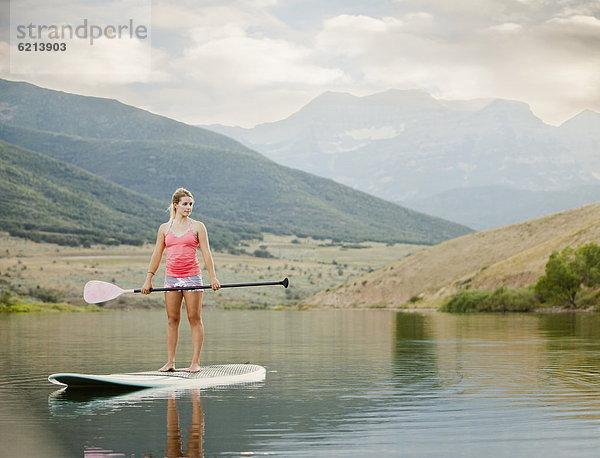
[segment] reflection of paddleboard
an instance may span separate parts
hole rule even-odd
[[[79,389],[136,389],[166,387],[179,387],[202,388],[244,383],[256,382],[264,380],[266,372],[265,368],[257,365],[249,364],[227,364],[225,365],[214,365],[201,367],[199,372],[189,373],[182,369],[170,372],[161,372],[157,371],[103,375],[98,375],[67,373],[52,374],[47,378],[51,383]]]

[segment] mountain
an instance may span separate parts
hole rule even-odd
[[[443,301],[462,289],[478,290],[483,289],[493,290],[502,285],[516,289],[535,283],[545,270],[545,266],[552,251],[561,250],[568,245],[575,247],[591,242],[597,242],[600,237],[600,202],[503,227],[465,235],[422,250],[391,265],[353,280],[330,291],[321,292],[303,302],[303,306],[336,307],[344,308],[359,307],[402,307],[411,304],[416,307],[439,307]]]
[[[93,243],[123,243],[136,244],[155,235],[157,224],[160,219],[155,201],[93,175],[81,169],[50,158],[41,154],[0,142],[0,229],[35,240],[74,245]],[[135,208],[148,208],[147,213],[142,215],[134,211]]]
[[[591,166],[596,179],[600,179],[600,159],[598,152],[600,149],[600,114],[590,110],[586,110],[567,121],[560,126],[560,130],[561,134],[566,140],[573,150],[577,151],[584,161]]]
[[[447,220],[461,221],[468,226],[477,230],[483,230],[494,227],[498,227],[557,212],[570,209],[600,201],[600,185],[588,185],[553,191],[532,191],[514,188],[504,185],[485,186],[454,189],[418,200],[404,202],[404,206],[432,215],[436,215]]]
[[[94,243],[139,245],[145,241],[154,241],[159,224],[165,221],[167,216],[160,201],[145,196],[94,175],[82,169],[44,155],[0,141],[0,230],[26,238],[65,245],[85,245]],[[258,231],[251,232],[247,229],[225,224],[211,218],[204,218],[209,226],[218,228],[211,240],[214,246],[224,248],[233,241],[260,236]]]
[[[77,95],[58,91],[44,89],[28,83],[4,80],[0,79],[0,121],[35,130],[45,131],[98,139],[144,140],[169,141],[198,144],[218,148],[249,153],[256,156],[254,152],[231,139],[208,130],[198,128],[109,99]]]
[[[243,225],[252,234],[261,231],[353,241],[366,240],[417,243],[434,243],[469,232],[469,228],[416,212],[325,179],[279,165],[234,141],[195,127],[189,126],[111,101],[55,92],[16,82],[8,97],[0,91],[3,120],[0,124],[0,139],[12,144],[78,167],[137,193],[166,202],[175,188],[183,186],[195,193],[198,213],[236,229]],[[96,112],[107,103],[110,108],[104,108],[98,130],[94,129]],[[30,108],[33,97],[46,109],[42,113],[38,107]],[[162,136],[161,132],[180,132]],[[19,88],[23,89],[24,95],[19,95]],[[153,126],[149,132],[146,123]]]
[[[484,229],[539,215],[539,201],[547,191],[564,191],[572,194],[561,202],[550,202],[546,211],[554,212],[589,202],[598,198],[598,191],[583,195],[578,189],[585,185],[590,192],[600,183],[600,157],[597,153],[600,142],[600,114],[585,112],[557,128],[546,124],[532,114],[528,104],[506,100],[441,101],[421,91],[398,91],[392,90],[366,97],[356,97],[349,94],[325,93],[282,121],[262,124],[250,129],[221,126],[206,126],[213,130],[230,136],[279,163],[332,179],[382,198],[428,213],[468,225],[472,224],[472,215],[478,215],[476,229]],[[513,212],[508,204],[515,192],[532,198],[521,201],[519,212]],[[468,200],[457,202],[454,189],[471,195]],[[491,185],[482,199],[477,191]],[[438,210],[453,207],[452,216]],[[490,195],[494,198],[490,207]]]

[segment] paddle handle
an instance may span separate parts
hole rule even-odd
[[[281,285],[287,288],[290,283],[287,277],[281,281],[259,282],[245,283],[223,284],[222,283],[221,288],[247,287],[256,286],[268,286]],[[172,291],[183,291],[190,290],[207,289],[211,289],[211,285],[202,285],[200,286],[172,287],[155,288],[151,288],[149,292]],[[142,289],[135,289],[130,292],[136,293],[140,293]]]

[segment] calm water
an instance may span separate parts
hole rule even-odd
[[[97,314],[54,314],[0,317],[0,441],[3,456],[180,456],[184,455],[367,456],[597,456],[600,449],[600,317],[596,315],[487,315],[405,314],[381,311],[253,312],[204,311],[206,337],[203,358],[204,364],[251,362],[267,367],[266,382],[253,386],[155,393],[150,390],[124,395],[79,395],[58,390],[45,379],[53,372],[113,373],[156,369],[163,363],[165,318],[162,312],[113,312]],[[178,365],[184,367],[191,352],[188,323],[182,322]]]

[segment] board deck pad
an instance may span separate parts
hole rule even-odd
[[[252,364],[226,364],[224,365],[213,365],[201,367],[199,371],[191,373],[183,369],[167,372],[152,371],[103,375],[68,373],[51,374],[48,379],[51,383],[72,388],[79,388],[128,389],[126,388],[137,389],[174,386],[183,387],[207,387],[264,381],[266,372],[264,367]]]

